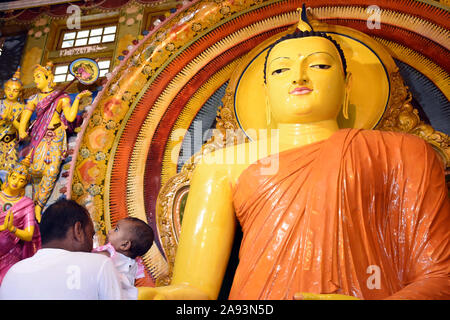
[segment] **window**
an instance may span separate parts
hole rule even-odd
[[[67,65],[60,65],[56,66],[54,74],[54,82],[62,82],[69,81],[73,80],[74,77],[69,73],[69,64],[65,64]]]
[[[85,30],[75,31],[68,31],[64,33],[61,46],[62,49],[96,44],[113,42],[115,41],[117,26],[107,26],[105,27],[97,27]]]
[[[110,64],[111,61],[109,60],[102,60],[104,61],[99,61],[98,63],[100,71],[99,77],[103,77],[109,72]]]
[[[69,69],[69,65],[71,64],[62,64],[57,66],[56,66],[54,74],[54,82],[58,83],[60,82],[64,82],[73,80],[75,78],[70,74]],[[109,72],[111,61],[109,60],[102,60],[98,62],[98,63],[100,71],[99,77],[103,77]]]

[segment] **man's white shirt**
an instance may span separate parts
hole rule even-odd
[[[37,251],[34,256],[23,260],[13,265],[4,278],[0,290],[0,299],[7,300],[36,300],[113,300],[126,298],[122,292],[119,275],[112,262],[108,257],[96,253],[78,252],[73,252],[61,249],[45,248]]]

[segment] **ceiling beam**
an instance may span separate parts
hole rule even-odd
[[[65,3],[74,2],[73,0],[70,1],[66,0],[20,0],[18,1],[12,1],[0,3],[0,11],[17,10],[43,6],[47,6],[52,5]]]

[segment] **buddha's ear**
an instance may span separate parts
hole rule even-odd
[[[352,79],[352,75],[349,71],[346,76],[345,83],[345,88],[343,106],[343,110],[342,108],[343,115],[345,119],[349,119],[348,111],[349,107],[350,99],[350,94]]]

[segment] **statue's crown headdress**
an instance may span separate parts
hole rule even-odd
[[[40,64],[35,65],[34,70],[34,71],[38,70],[42,72],[43,73],[48,76],[52,74],[53,64],[51,61],[48,61],[45,66],[39,65]]]
[[[10,174],[14,172],[15,172],[26,177],[27,181],[30,181],[31,178],[30,167],[23,163],[17,163],[14,165],[12,165],[10,171],[9,169]]]
[[[34,66],[33,72],[39,71],[43,73],[46,77],[48,79],[50,79],[50,83],[49,85],[50,87],[54,87],[55,85],[54,81],[53,68],[53,63],[50,61],[48,61],[45,66],[45,67],[41,65],[38,64]]]

